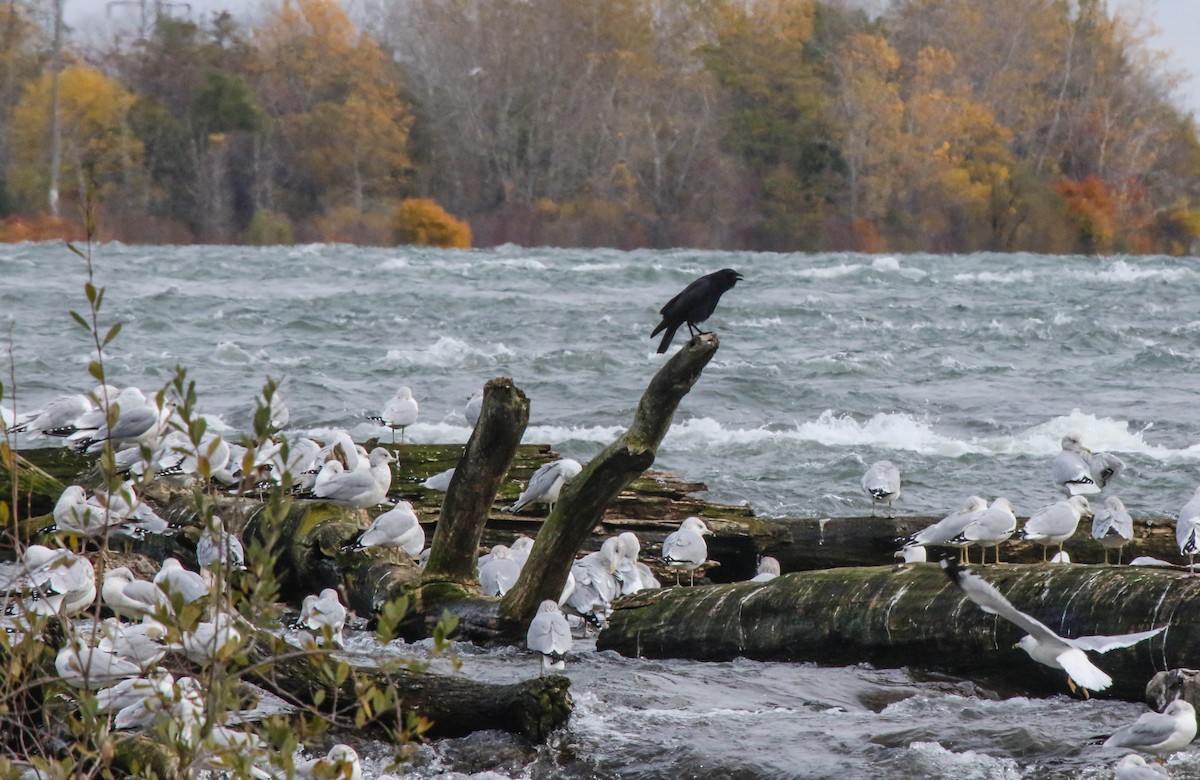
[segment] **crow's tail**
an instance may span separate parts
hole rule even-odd
[[[667,328],[657,350],[658,353],[665,353],[669,347],[679,326],[675,324],[675,326]],[[654,333],[658,333],[657,329]],[[653,332],[651,335],[655,335]]]

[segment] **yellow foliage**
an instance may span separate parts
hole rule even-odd
[[[73,65],[62,70],[59,87],[62,151],[59,186],[63,191],[80,190],[94,181],[103,188],[140,174],[144,148],[128,127],[127,117],[137,99],[114,80],[95,70]],[[42,206],[49,186],[49,170],[52,74],[47,72],[25,86],[22,97],[14,109],[9,128],[11,155],[8,173],[11,190],[29,206]]]
[[[468,249],[471,245],[471,232],[469,224],[452,216],[433,200],[424,198],[413,198],[402,201],[397,209],[392,223],[398,243],[447,248]]]

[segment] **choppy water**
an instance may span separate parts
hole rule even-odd
[[[254,396],[267,376],[280,379],[295,429],[313,432],[344,426],[359,440],[380,433],[363,415],[376,412],[399,384],[411,385],[421,405],[421,418],[407,433],[414,441],[466,441],[462,403],[491,376],[512,376],[533,401],[527,442],[548,442],[565,454],[586,460],[624,429],[647,382],[663,361],[649,335],[662,304],[698,275],[729,266],[746,275],[708,322],[723,338],[718,354],[682,405],[656,465],[708,483],[712,500],[749,504],[763,516],[839,516],[863,513],[868,505],[857,484],[866,465],[884,456],[899,464],[905,481],[898,512],[943,515],[970,494],[1008,496],[1022,516],[1056,498],[1048,468],[1063,433],[1079,430],[1088,446],[1118,453],[1129,466],[1116,490],[1135,516],[1174,516],[1200,480],[1200,416],[1195,415],[1200,319],[1190,304],[1200,293],[1200,269],[1194,259],[1049,257],[1030,255],[913,256],[805,255],[504,248],[467,252],[320,246],[271,248],[102,246],[94,249],[97,284],[108,287],[100,321],[126,326],[106,357],[110,379],[153,390],[169,380],[176,365],[187,366],[208,415],[233,430],[248,428]],[[514,748],[496,776],[659,777],[1103,777],[1116,756],[1078,743],[1137,715],[1136,705],[1061,699],[992,701],[955,682],[914,681],[901,672],[742,662],[723,664],[638,661],[585,652],[570,669],[579,710],[562,744],[530,755]],[[11,335],[12,367],[22,407],[88,388],[89,341],[67,312],[85,309],[83,263],[59,244],[0,246],[0,325]],[[479,770],[505,740],[445,743],[422,771]]]

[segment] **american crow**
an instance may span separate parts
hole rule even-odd
[[[712,314],[723,293],[730,289],[744,277],[733,269],[723,269],[695,280],[665,305],[660,311],[663,319],[650,335],[653,337],[665,329],[665,333],[657,351],[665,354],[679,326],[686,323],[692,336],[705,333],[697,326]]]

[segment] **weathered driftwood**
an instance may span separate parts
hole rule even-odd
[[[739,656],[767,660],[841,664],[862,662],[959,674],[1026,691],[1065,691],[1065,675],[1034,662],[1014,646],[1023,633],[1009,622],[983,612],[950,583],[936,564],[918,564],[906,567],[844,568],[788,574],[764,584],[746,583],[642,592],[618,601],[609,624],[600,634],[597,649],[612,649],[626,655],[722,660]],[[1016,606],[1064,636],[1111,635],[1170,625],[1167,631],[1145,643],[1092,658],[1116,681],[1106,694],[1140,701],[1155,671],[1192,664],[1200,655],[1200,577],[1144,568],[1048,565],[1000,565],[979,569]]]
[[[500,729],[518,734],[533,742],[542,742],[556,728],[566,723],[572,708],[568,678],[555,675],[535,678],[512,684],[494,684],[475,681],[465,677],[416,672],[399,667],[384,669],[359,666],[339,681],[330,672],[331,658],[319,653],[278,655],[263,642],[255,642],[249,655],[252,661],[266,662],[249,668],[261,673],[251,675],[255,682],[288,700],[299,701],[327,712],[350,706],[357,700],[359,682],[364,679],[378,687],[394,690],[404,712],[414,712],[432,722],[428,733],[437,736],[456,736],[487,729]],[[395,710],[380,709],[376,714],[382,725],[398,729],[406,724],[397,722]]]
[[[557,503],[539,532],[527,562],[514,586],[501,600],[500,615],[505,623],[517,626],[527,625],[543,599],[558,599],[576,555],[609,506],[626,487],[653,463],[658,447],[669,428],[678,405],[699,379],[704,368],[716,353],[720,342],[714,333],[694,337],[657,372],[642,396],[629,429],[588,463],[580,475],[564,487]]]
[[[524,394],[508,378],[496,378],[486,383],[480,417],[460,459],[444,500],[423,579],[430,582],[456,582],[464,584],[476,581],[477,552],[485,523],[499,487],[508,471],[528,422],[530,403]]]

